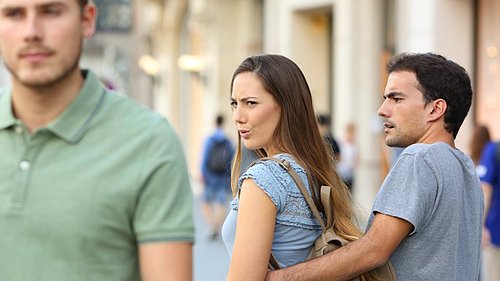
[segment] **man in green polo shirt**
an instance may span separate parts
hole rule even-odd
[[[174,131],[164,118],[126,99],[108,92],[93,72],[78,68],[83,39],[91,36],[94,31],[96,11],[94,5],[84,0],[0,0],[0,52],[12,79],[12,88],[0,90],[0,280],[18,281],[35,280],[43,281],[74,280],[124,281],[141,280],[191,280],[193,227],[191,194],[187,168],[181,145]]]

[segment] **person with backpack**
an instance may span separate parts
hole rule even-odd
[[[477,171],[481,181],[484,195],[485,209],[485,218],[483,230],[483,253],[485,272],[485,280],[500,280],[500,196],[500,142],[488,142],[483,150]]]
[[[292,61],[284,56],[265,54],[246,58],[234,72],[231,82],[231,103],[234,121],[239,134],[237,149],[231,176],[231,182],[234,198],[231,202],[230,210],[222,229],[222,237],[231,258],[227,280],[264,280],[269,267],[271,252],[280,267],[287,267],[306,260],[315,242],[322,232],[322,226],[313,214],[298,186],[287,169],[294,171],[314,200],[319,210],[324,210],[318,199],[321,185],[330,186],[333,203],[328,205],[333,209],[336,232],[344,239],[350,241],[360,238],[361,232],[355,224],[349,191],[335,169],[333,152],[326,146],[317,126],[310,89],[300,68]],[[259,159],[239,177],[241,168],[246,166],[245,162],[248,158],[248,150],[255,151],[260,158],[273,156],[278,162]],[[278,161],[284,161],[289,165],[281,165]]]
[[[232,158],[234,154],[234,146],[224,132],[223,127],[224,119],[222,115],[216,116],[216,128],[214,133],[208,137],[205,143],[202,160],[201,169],[204,186],[202,197],[202,209],[204,217],[210,228],[209,238],[214,241],[219,235],[221,227],[225,217],[227,203],[230,193],[230,166]]]

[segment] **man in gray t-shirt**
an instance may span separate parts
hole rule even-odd
[[[383,120],[385,141],[388,146],[405,148],[385,180],[376,198],[366,234],[360,239],[322,257],[281,270],[269,272],[265,280],[349,280],[383,264],[389,259],[394,266],[399,281],[437,280],[441,281],[478,280],[480,268],[480,248],[483,211],[483,197],[481,187],[471,159],[455,147],[455,138],[471,106],[473,93],[469,76],[461,66],[439,55],[427,53],[423,54],[401,54],[391,59],[387,66],[389,76],[383,96],[385,100],[377,112]]]
[[[403,151],[381,187],[374,204],[369,224],[377,212],[404,220],[412,225],[412,231],[399,245],[392,254],[390,259],[396,270],[399,280],[477,280],[480,262],[479,258],[481,233],[478,223],[481,217],[482,209],[477,207],[482,204],[482,195],[479,182],[474,170],[473,162],[466,154],[442,142],[431,144],[415,144],[408,147]]]

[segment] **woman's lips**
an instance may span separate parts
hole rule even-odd
[[[239,132],[240,136],[244,139],[248,139],[250,136],[250,131],[248,130],[239,130]]]

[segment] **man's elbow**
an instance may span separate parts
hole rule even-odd
[[[382,251],[371,251],[370,253],[365,256],[365,267],[369,269],[370,270],[381,267],[382,266],[386,264],[389,259],[390,255],[390,253],[385,253]]]
[[[364,243],[365,249],[363,259],[364,269],[371,270],[383,266],[389,259],[392,253],[392,252],[383,245],[384,241],[380,239],[373,239],[373,235],[368,234],[363,237],[359,240]]]

